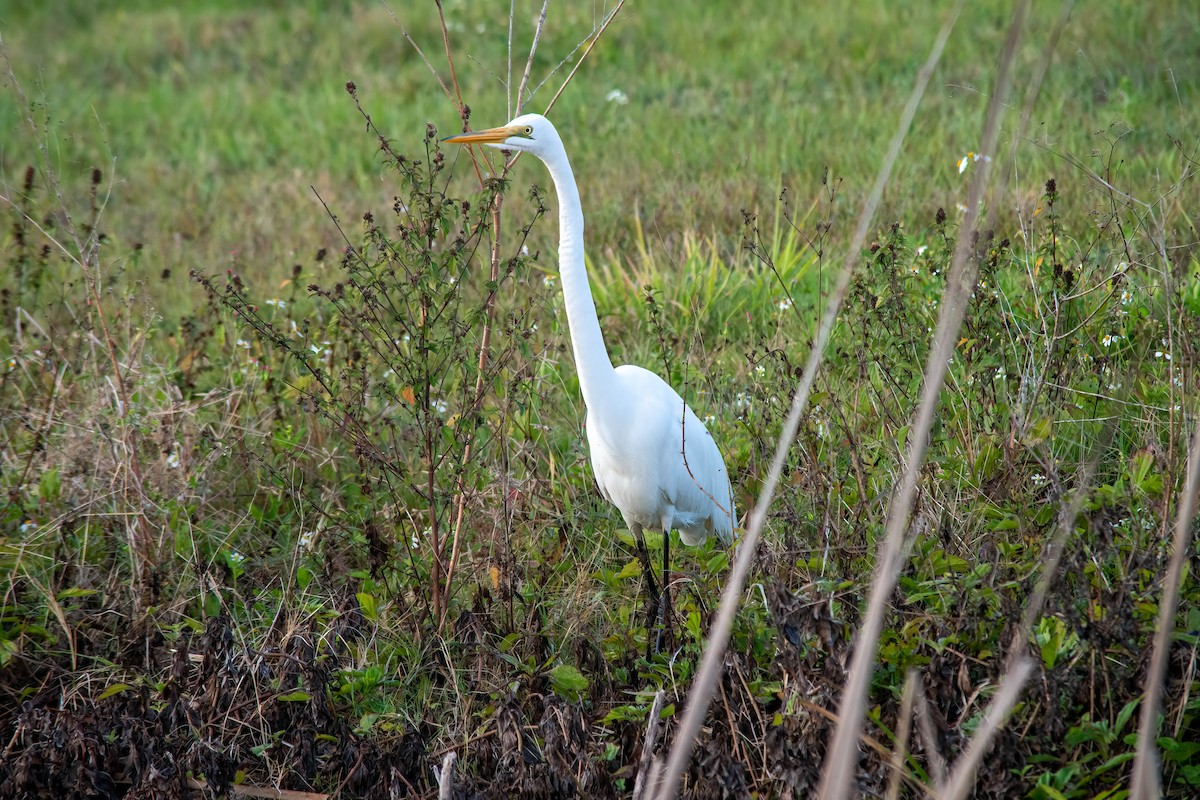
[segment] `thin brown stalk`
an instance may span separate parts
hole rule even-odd
[[[421,48],[409,33],[390,6],[385,4],[385,6],[394,23],[400,28],[401,34],[425,64],[439,85],[443,92],[448,98],[453,100],[455,96],[446,85],[441,76]],[[439,3],[439,15],[441,11],[440,1]]]
[[[462,533],[466,512],[465,470],[460,470],[450,556],[444,582],[446,601],[440,608],[439,631],[445,625],[454,576],[461,552]],[[479,350],[477,379],[473,403],[478,406],[485,388],[484,378],[494,323],[495,291],[488,295],[486,303],[486,316]],[[503,196],[497,193],[492,204],[493,239],[490,250],[489,281],[494,286],[498,280],[502,254],[501,215]],[[517,114],[522,112],[524,94],[547,16],[549,0],[545,1],[539,16],[521,84],[517,96]],[[594,45],[603,34],[608,24],[625,0],[621,1],[594,35],[579,62],[583,64]],[[443,37],[456,93],[458,84],[450,52],[448,33],[442,16]],[[476,148],[468,148],[482,189],[485,183],[476,156]],[[461,465],[466,465],[472,457],[473,448],[468,444],[464,449]],[[517,152],[502,168],[506,175],[520,156]],[[568,85],[574,74],[573,70],[560,88],[550,106]],[[511,79],[511,12],[510,8],[509,60],[509,74]],[[460,116],[464,107],[460,94],[456,103]],[[438,7],[441,15],[441,4],[439,0]]]
[[[535,55],[547,16],[549,0],[545,0],[538,18],[532,43],[520,85],[517,92],[516,101],[517,116],[521,114],[524,107],[524,97],[531,71]]]
[[[607,28],[625,4],[625,0],[620,0],[610,13],[603,21],[596,32],[592,37],[586,49],[558,90],[547,105],[544,114],[548,115],[565,89],[571,82],[578,69],[585,63],[591,51],[603,35]]]
[[[1200,422],[1197,421],[1190,448],[1184,489],[1179,499],[1173,542],[1173,551],[1164,583],[1163,592],[1160,602],[1152,655],[1139,716],[1139,731],[1130,796],[1132,800],[1155,800],[1161,796],[1160,769],[1157,747],[1157,740],[1160,727],[1160,703],[1164,682],[1170,642],[1175,629],[1175,617],[1184,564],[1189,552],[1192,521],[1196,514],[1197,494],[1200,489]]]
[[[921,401],[910,432],[900,485],[890,505],[871,593],[858,637],[839,709],[840,722],[826,756],[818,796],[826,800],[846,800],[857,763],[857,739],[867,703],[867,692],[873,671],[877,645],[891,594],[902,566],[909,518],[916,495],[919,468],[923,461],[948,364],[952,356],[978,266],[972,242],[979,216],[979,209],[990,171],[986,160],[979,163],[969,189],[967,208],[958,238],[941,306],[934,344],[926,364]],[[996,153],[1000,117],[1008,91],[1010,71],[1021,27],[1028,8],[1028,0],[1018,0],[998,69],[996,88],[989,103],[982,139],[982,153]]]
[[[916,687],[916,694],[917,712],[916,716],[918,730],[925,753],[929,771],[935,785],[940,785],[944,782],[947,771],[947,766],[938,747],[927,698],[925,696],[923,687],[919,681]]]
[[[896,737],[891,760],[891,773],[885,800],[898,800],[902,777],[904,773],[904,766],[911,730],[914,706],[919,678],[916,669],[910,669],[907,673],[901,700],[900,711],[897,723]]]
[[[448,613],[450,593],[460,553],[462,531],[466,514],[466,469],[460,469],[457,490],[457,502],[450,557],[445,582],[447,601],[443,607],[439,623],[439,632],[444,626]],[[486,313],[477,363],[477,376],[472,405],[478,407],[486,387],[485,374],[489,356],[491,335],[493,330],[496,292],[488,292],[486,302]],[[492,204],[493,235],[490,256],[489,284],[495,286],[498,280],[502,241],[501,218],[502,196],[497,193]],[[471,461],[473,449],[469,441],[464,448],[461,464],[464,468]]]
[[[924,92],[964,3],[960,0],[940,32],[917,78],[868,200],[862,211],[835,290],[830,296],[827,307],[782,431],[758,501],[751,513],[748,529],[738,546],[737,558],[723,593],[717,617],[708,638],[701,666],[694,683],[671,753],[660,797],[670,798],[675,796],[717,683],[741,594],[787,454],[796,435],[819,367],[883,192]]]
[[[444,50],[447,61],[451,79],[454,89],[454,97],[456,98],[460,114],[463,107],[462,93],[458,81],[449,39],[449,32],[445,20],[444,12],[442,4],[442,0],[435,0],[438,11],[439,21],[443,39]]]

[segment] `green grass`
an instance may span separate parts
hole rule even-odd
[[[654,690],[668,689],[670,739],[728,567],[728,553],[675,546],[677,649],[647,659],[640,570],[619,515],[594,489],[554,259],[554,214],[540,218],[526,188],[549,183],[534,159],[521,159],[507,186],[502,270],[494,287],[486,282],[489,224],[468,158],[456,148],[430,185],[425,123],[457,131],[456,112],[381,5],[212,3],[24,4],[0,17],[0,33],[31,110],[11,91],[0,94],[1,190],[72,250],[47,169],[59,177],[75,224],[107,235],[85,273],[7,205],[0,207],[0,486],[0,703],[3,732],[17,745],[0,785],[71,792],[112,775],[142,790],[178,790],[187,776],[370,796],[387,788],[430,792],[442,749],[457,748],[465,786],[501,794],[627,796]],[[1022,141],[1013,141],[1025,93],[1059,9],[1038,6],[1026,29],[995,165],[1013,155],[920,482],[917,536],[881,641],[867,734],[890,747],[906,669],[922,669],[943,756],[953,760],[979,721],[1065,494],[1091,455],[1101,459],[1062,569],[1028,646],[1041,670],[979,776],[979,797],[1117,797],[1127,784],[1133,729],[1188,436],[1200,410],[1200,271],[1194,253],[1200,7],[1182,1],[1137,8],[1111,1],[1074,9]],[[752,507],[849,236],[910,88],[948,9],[872,1],[855,4],[629,4],[554,109],[583,192],[592,287],[613,360],[650,366],[680,388],[723,446],[741,511]],[[835,706],[914,407],[967,183],[957,161],[976,149],[1009,13],[1003,2],[967,3],[902,152],[781,483],[688,791],[805,795],[830,729],[807,705]],[[476,127],[506,122],[507,7],[458,1],[445,6],[459,79]],[[1183,588],[1162,742],[1169,795],[1191,797],[1200,781],[1194,648],[1199,591],[1190,575]],[[551,9],[533,70],[535,85],[589,33],[604,8],[578,4]],[[440,28],[432,7],[396,12],[445,78]],[[434,551],[448,555],[462,501],[462,558],[447,596],[438,599]],[[417,163],[397,169],[344,91],[350,79],[374,126]],[[491,288],[498,297],[487,370],[476,362]],[[517,9],[515,48],[527,49],[537,5]],[[70,741],[82,774],[57,771],[56,741]],[[924,745],[906,766],[909,780],[928,779]],[[565,70],[541,87],[529,107],[541,111]],[[44,126],[45,162],[22,115]],[[342,263],[343,232],[365,261]],[[863,781],[887,774],[872,754]],[[439,204],[442,188],[472,205]]]
[[[100,165],[117,179],[110,232],[124,248],[142,241],[154,266],[220,268],[235,250],[251,275],[276,280],[318,247],[341,244],[308,187],[314,186],[343,217],[386,205],[394,192],[342,87],[354,79],[377,126],[403,150],[418,139],[427,120],[446,132],[457,131],[457,116],[384,8],[371,4],[273,4],[252,12],[229,3],[105,7],[67,2],[24,7],[0,21],[14,66],[31,98],[47,104],[53,121],[53,162],[69,181]],[[769,15],[731,2],[654,9],[629,6],[559,104],[554,117],[567,139],[588,210],[590,249],[607,260],[631,250],[636,208],[650,243],[675,250],[684,231],[716,232],[728,251],[738,242],[742,208],[770,208],[781,185],[803,200],[818,195],[823,172],[843,178],[839,216],[856,212],[915,75],[947,10],[928,5],[913,9],[869,1],[846,11],[801,3],[776,5]],[[1187,2],[1165,2],[1144,10],[1109,2],[1075,9],[1038,99],[1012,188],[1017,199],[1035,197],[1046,177],[1078,173],[1065,158],[1099,171],[1110,140],[1121,134],[1116,183],[1148,203],[1173,182],[1196,147],[1197,87],[1188,80],[1200,67],[1189,33],[1200,27],[1200,12]],[[887,195],[880,219],[927,223],[938,205],[951,209],[966,193],[955,163],[978,146],[983,107],[1003,35],[1006,3],[969,3],[940,63]],[[452,2],[447,7],[463,90],[477,125],[499,124],[507,119],[505,93],[494,77],[505,73],[507,7]],[[551,13],[532,74],[538,83],[592,28],[597,9],[580,3]],[[0,168],[12,183],[32,158],[16,135],[21,126],[15,97],[0,97],[0,126],[10,144],[0,152]],[[1018,59],[1017,107],[1058,9],[1038,7]],[[435,14],[397,9],[403,23],[437,65],[444,63]],[[523,51],[530,37],[527,10],[518,13],[516,45]],[[540,111],[558,83],[551,78],[529,104]],[[1006,152],[1018,118],[1015,108],[1004,120]],[[546,183],[534,168],[523,167],[516,181]],[[1082,195],[1092,187],[1081,176],[1062,191]],[[612,89],[624,91],[628,105],[604,100]],[[1081,215],[1092,204],[1071,199]]]

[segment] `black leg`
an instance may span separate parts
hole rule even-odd
[[[670,530],[663,532],[662,595],[659,603],[660,615],[655,647],[656,651],[661,650],[664,630],[670,630],[672,619],[672,613],[670,589],[670,578],[669,574],[670,566],[669,552]]]
[[[659,591],[655,577],[655,571],[651,562],[648,550],[641,527],[633,530],[635,538],[637,553],[646,583],[648,599],[646,629],[647,627],[647,649],[646,658],[650,659],[652,643],[657,641],[657,637],[652,637],[651,632],[660,618],[661,603]]]

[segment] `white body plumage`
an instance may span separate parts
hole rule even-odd
[[[529,152],[541,160],[550,172],[559,201],[560,275],[576,366],[587,411],[586,431],[596,481],[604,497],[618,508],[631,531],[640,539],[643,528],[661,531],[679,530],[683,543],[696,546],[712,534],[730,543],[736,518],[728,474],[721,454],[709,431],[671,386],[649,370],[630,365],[613,368],[604,344],[588,280],[583,250],[584,223],[578,189],[562,142],[553,124],[539,114],[517,116],[507,126],[450,137],[446,141],[460,144],[483,143],[506,150]]]

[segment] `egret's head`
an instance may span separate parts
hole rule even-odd
[[[445,138],[444,142],[456,144],[484,144],[504,150],[528,152],[544,160],[562,150],[561,141],[555,128],[549,120],[538,114],[526,114],[517,117],[504,126],[478,131],[465,133]]]

